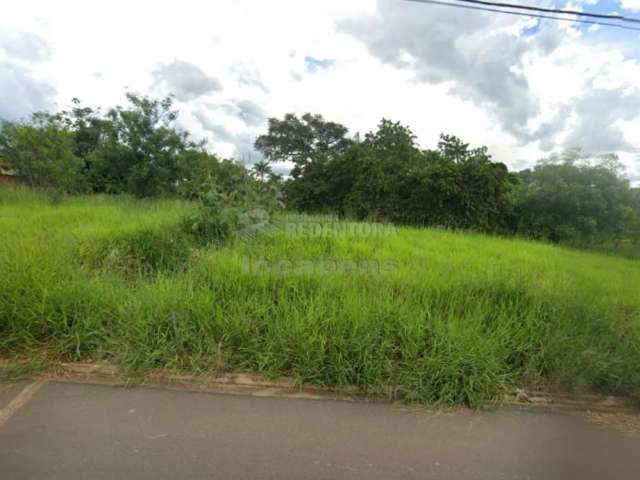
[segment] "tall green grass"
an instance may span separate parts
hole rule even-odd
[[[56,360],[108,360],[136,372],[163,369],[200,373],[229,370],[255,372],[271,376],[291,375],[300,382],[336,387],[356,386],[364,392],[432,404],[479,405],[498,399],[509,387],[524,386],[639,396],[640,392],[640,262],[535,243],[435,230],[400,228],[383,234],[325,217],[287,216],[275,221],[281,228],[268,228],[251,241],[235,241],[224,247],[201,248],[178,229],[182,218],[194,208],[180,201],[143,201],[120,197],[75,197],[52,201],[45,193],[2,187],[0,191],[0,355],[9,357],[43,351]],[[287,228],[293,221],[326,228]],[[278,268],[250,268],[246,265],[270,265]]]

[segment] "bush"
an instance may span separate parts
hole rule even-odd
[[[84,255],[85,259],[91,268],[106,271],[119,272],[131,277],[155,274],[161,272],[175,272],[184,268],[187,264],[191,255],[192,248],[189,240],[180,230],[142,230],[129,233],[117,234],[103,241],[97,241],[85,248]]]
[[[221,244],[228,240],[232,233],[236,222],[233,216],[221,206],[220,196],[214,189],[202,195],[198,210],[194,213],[187,216],[183,219],[182,228],[184,231],[194,236],[201,244]]]
[[[84,162],[74,154],[74,148],[73,135],[54,117],[44,114],[35,114],[31,123],[22,123],[4,122],[0,130],[0,157],[4,159],[6,166],[15,171],[19,179],[31,186],[47,188],[67,192],[82,192],[87,190],[88,186],[87,179],[84,173]]]
[[[194,236],[201,244],[223,244],[232,237],[239,237],[244,240],[253,239],[260,228],[281,205],[278,187],[270,182],[264,182],[256,180],[249,175],[244,167],[240,167],[243,174],[231,175],[220,175],[220,180],[226,181],[221,185],[211,180],[202,184],[198,197],[199,206],[196,212],[185,217],[182,223],[182,230]],[[233,172],[238,165],[222,161],[221,165]]]
[[[123,107],[119,106],[109,111],[106,118],[107,122],[100,141],[90,156],[91,176],[96,191],[104,191],[110,193],[127,193],[140,197],[171,195],[176,193],[177,186],[183,175],[183,169],[189,166],[180,161],[184,152],[198,146],[188,140],[188,134],[178,130],[174,123],[178,113],[172,110],[172,98],[167,98],[161,101],[128,93],[127,98],[130,105]]]
[[[525,236],[580,245],[617,241],[633,237],[640,210],[634,202],[633,192],[629,187],[629,182],[622,173],[622,167],[615,156],[609,155],[593,158],[583,155],[578,151],[569,151],[561,157],[553,157],[539,162],[533,171],[526,171],[521,173],[524,183],[517,200],[518,232]]]
[[[517,181],[504,164],[493,162],[485,147],[473,149],[456,137],[442,135],[437,150],[420,150],[411,130],[399,123],[382,119],[377,131],[368,133],[363,141],[351,143],[335,151],[311,152],[305,162],[285,185],[284,191],[288,205],[302,212],[317,213],[332,213],[408,225],[435,226],[505,233],[513,222],[513,194]]]
[[[217,158],[204,150],[203,143],[195,143],[176,124],[177,113],[172,108],[171,97],[160,100],[128,93],[128,105],[115,107],[104,115],[97,110],[81,106],[76,98],[73,109],[55,114],[37,113],[27,122],[19,123],[5,122],[0,131],[0,153],[4,166],[16,171],[20,179],[31,186],[54,188],[67,192],[126,193],[139,197],[168,196],[179,194],[188,197],[201,189],[203,183],[211,179],[212,168],[216,174],[212,176],[222,185],[225,176],[230,176],[232,170],[248,176],[245,168],[231,162],[219,162]]]

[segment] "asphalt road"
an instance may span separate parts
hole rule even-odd
[[[49,382],[28,392],[27,398],[18,398],[28,383],[16,385],[0,384],[0,446],[0,479],[159,479],[442,479],[640,479],[640,437],[596,425],[577,415],[526,412],[522,411],[440,413],[404,410],[392,405],[257,397]]]

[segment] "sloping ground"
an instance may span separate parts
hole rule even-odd
[[[125,198],[101,197],[64,199],[52,202],[43,194],[0,187],[0,355],[50,360],[105,361],[125,367],[133,374],[160,369],[190,373],[238,371],[259,373],[268,377],[291,376],[298,382],[334,387],[356,386],[360,391],[427,403],[476,405],[499,399],[514,387],[634,396],[640,392],[640,262],[528,242],[441,231],[339,222],[326,217],[286,216],[245,230],[239,239],[223,247],[201,248],[179,229],[181,218],[193,207],[178,201],[137,201]]]

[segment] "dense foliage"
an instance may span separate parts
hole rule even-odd
[[[349,137],[347,127],[312,114],[269,119],[267,132],[256,139],[255,147],[265,157],[249,168],[232,160],[221,160],[177,126],[171,98],[159,100],[128,93],[126,106],[117,106],[104,114],[75,100],[72,108],[55,114],[38,113],[26,122],[5,122],[0,129],[0,159],[4,167],[12,170],[28,185],[73,193],[125,193],[140,197],[177,196],[202,202],[201,213],[187,222],[196,232],[212,231],[226,223],[223,213],[237,223],[238,208],[248,211],[260,207],[272,211],[282,197],[288,208],[307,213],[328,213],[351,218],[391,222],[404,225],[431,226],[504,234],[582,245],[638,241],[640,234],[640,193],[631,188],[615,155],[588,157],[575,150],[540,161],[534,169],[513,173],[502,163],[493,161],[486,147],[473,148],[456,137],[442,134],[436,149],[421,149],[409,127],[383,118],[375,131]],[[286,180],[273,173],[273,163],[284,163],[292,167]]]
[[[159,100],[128,93],[126,106],[117,106],[103,115],[100,110],[84,107],[75,98],[73,108],[55,114],[37,113],[27,122],[5,122],[0,131],[0,155],[7,167],[15,171],[20,179],[31,186],[53,188],[65,192],[108,193],[126,193],[139,197],[172,196],[178,195],[195,200],[214,186],[224,193],[231,193],[241,186],[255,185],[256,181],[242,165],[229,160],[221,160],[205,150],[204,144],[192,141],[188,133],[179,129],[176,124],[177,112],[173,110],[171,97]]]
[[[0,157],[5,168],[12,169],[29,185],[47,188],[60,188],[66,191],[82,191],[87,188],[87,184],[82,161],[74,152],[75,140],[73,135],[58,118],[43,114],[35,114],[30,123],[21,124],[4,122],[0,131]]]
[[[638,211],[637,194],[630,188],[628,180],[624,177],[621,165],[615,156],[606,155],[593,159],[581,155],[579,151],[570,151],[561,156],[556,156],[540,162],[533,170],[521,172],[524,183],[517,205],[518,231],[535,238],[542,238],[557,242],[572,242],[586,243],[610,239],[616,241],[637,236],[638,226]]]
[[[283,187],[288,207],[304,212],[327,213],[413,225],[435,226],[519,235],[551,241],[580,244],[637,239],[640,211],[637,191],[631,189],[615,156],[607,155],[591,158],[575,150],[540,161],[535,169],[512,174],[503,163],[493,162],[486,147],[472,148],[454,136],[442,135],[436,150],[420,150],[409,127],[383,119],[376,131],[366,134],[364,140],[347,138],[347,129],[329,121],[323,129],[323,117],[306,115],[301,120],[289,113],[282,122],[272,118],[267,133],[258,138],[255,145],[271,161],[292,161],[296,166],[290,178]],[[331,132],[330,142],[326,136],[314,139],[314,132]],[[313,119],[313,129],[308,125]]]

